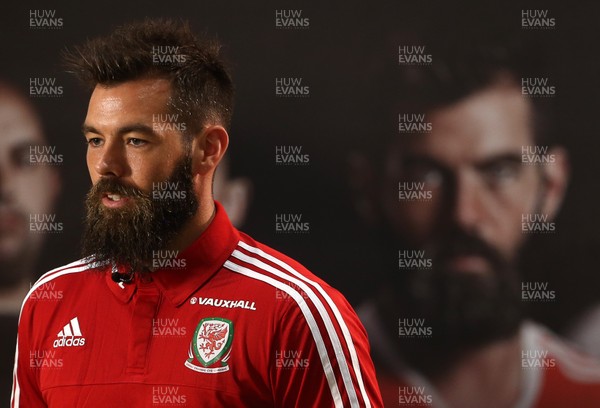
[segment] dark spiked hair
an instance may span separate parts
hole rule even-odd
[[[197,132],[208,122],[229,128],[233,107],[234,88],[229,71],[219,54],[221,46],[217,41],[197,37],[191,30],[188,23],[169,20],[147,19],[143,21],[122,25],[106,36],[89,40],[83,44],[65,52],[63,56],[68,70],[92,89],[98,85],[111,86],[146,77],[165,78],[171,80],[172,92],[169,104],[172,111],[178,114],[181,121],[186,123],[188,132]]]

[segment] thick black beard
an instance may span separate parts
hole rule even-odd
[[[191,171],[191,157],[184,157],[177,165],[167,182],[177,186],[178,197],[158,198],[154,199],[152,195],[134,187],[121,184],[117,178],[104,178],[92,187],[86,198],[87,215],[82,243],[82,253],[84,257],[93,256],[98,263],[111,262],[129,269],[135,273],[147,273],[151,268],[153,252],[165,249],[182,228],[196,213],[199,205],[194,193]],[[132,199],[133,203],[121,209],[106,208],[101,202],[103,195],[108,192]]]
[[[388,291],[379,300],[379,307],[382,312],[387,329],[397,341],[397,347],[404,361],[411,367],[434,379],[444,374],[467,354],[494,342],[514,336],[518,331],[522,318],[522,308],[519,289],[519,279],[514,263],[506,259],[480,238],[456,231],[425,254],[432,257],[432,268],[428,270],[396,271]],[[477,254],[485,258],[491,266],[492,274],[481,274],[463,273],[447,270],[444,266],[446,260],[457,254]],[[431,337],[418,337],[398,336],[400,318],[424,319],[424,326],[431,327]]]

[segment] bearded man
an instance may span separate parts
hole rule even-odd
[[[372,170],[361,173],[374,175],[373,180],[365,178],[366,202],[370,202],[380,224],[375,224],[383,253],[394,254],[393,264],[382,266],[378,294],[358,310],[369,333],[385,406],[470,407],[596,407],[600,398],[600,366],[597,361],[578,353],[550,330],[524,317],[525,301],[554,298],[553,288],[541,289],[537,282],[529,282],[519,264],[530,235],[552,230],[566,190],[569,175],[568,152],[553,140],[549,100],[531,97],[521,84],[531,70],[532,53],[494,42],[441,41],[434,50],[435,62],[430,66],[407,67],[396,73],[395,96],[399,113],[397,133],[374,144],[366,161]]]
[[[218,45],[196,38],[187,26],[167,21],[147,21],[121,27],[105,38],[94,39],[66,55],[72,71],[93,87],[83,131],[87,144],[87,164],[93,186],[86,200],[87,217],[83,243],[83,259],[44,274],[32,288],[25,301],[20,319],[12,403],[14,407],[101,407],[176,404],[207,407],[382,407],[365,331],[343,296],[291,259],[253,240],[232,226],[222,206],[213,200],[212,177],[228,146],[234,89],[228,72],[218,54]],[[42,291],[62,290],[61,302],[42,302]]]

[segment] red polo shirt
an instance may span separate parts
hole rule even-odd
[[[131,283],[116,283],[111,278],[111,266],[94,264],[91,260],[81,260],[49,272],[42,276],[27,295],[20,316],[12,401],[13,407],[299,407],[382,407],[365,329],[343,296],[295,261],[255,241],[232,227],[222,206],[218,202],[215,218],[204,233],[186,250],[178,254],[162,251],[152,260],[157,269],[146,279],[135,278]]]

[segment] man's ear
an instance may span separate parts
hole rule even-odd
[[[212,174],[224,155],[228,147],[229,139],[227,131],[221,125],[210,125],[193,137],[191,150],[192,154],[192,170],[193,174],[199,174],[203,175]]]
[[[542,213],[548,215],[550,219],[554,219],[560,209],[568,184],[570,173],[569,157],[567,151],[561,147],[555,147],[549,150],[550,157],[554,157],[554,162],[546,165],[542,168],[543,176],[543,192]]]

